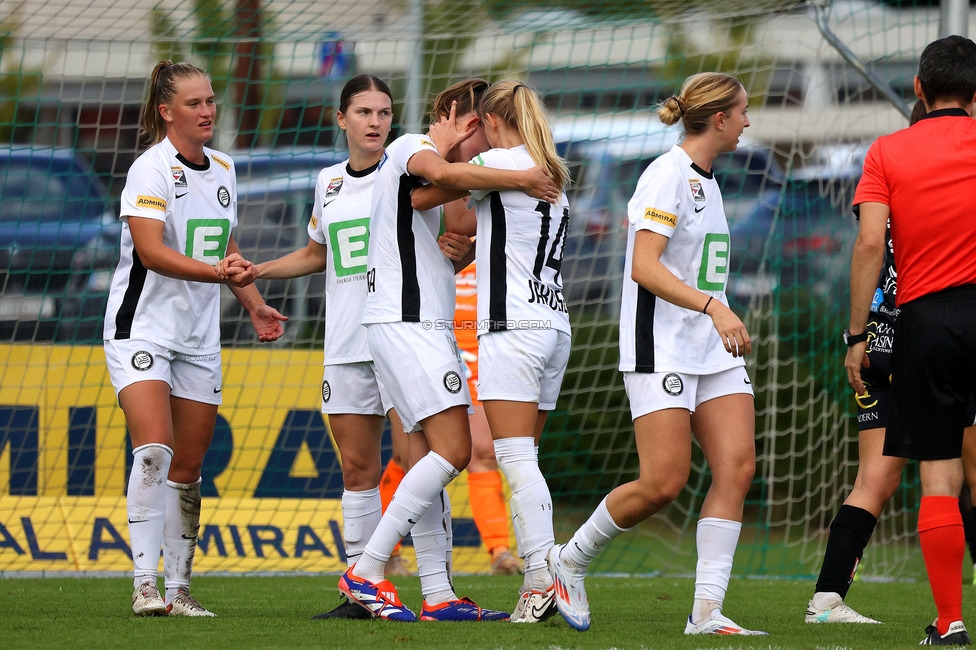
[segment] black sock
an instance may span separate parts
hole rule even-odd
[[[856,568],[862,557],[864,549],[870,538],[877,523],[877,519],[867,511],[853,506],[842,505],[830,526],[830,531],[822,567],[816,587],[816,592],[835,592],[845,599],[852,582]]]
[[[960,508],[962,516],[965,535],[971,558],[974,565],[976,565],[976,513],[974,513],[974,507],[971,494],[968,486],[964,486],[960,498]]]

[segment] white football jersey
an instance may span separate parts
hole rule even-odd
[[[727,305],[725,290],[728,281],[730,247],[729,230],[718,185],[711,174],[696,166],[681,146],[675,145],[671,150],[654,161],[642,174],[628,206],[629,225],[620,322],[620,370],[650,373],[668,371],[696,374],[710,374],[745,364],[742,358],[735,358],[726,351],[708,315],[680,307],[657,297],[631,279],[635,236],[638,230],[649,230],[670,238],[660,261],[682,282]]]
[[[561,193],[556,205],[540,201],[518,190],[514,191],[471,192],[476,201],[478,246],[476,250],[479,333],[541,327],[538,323],[548,323],[547,327],[571,334],[568,310],[562,291],[561,266],[569,220],[569,205],[565,194]],[[527,170],[536,165],[523,144],[511,149],[492,149],[474,158],[471,163],[494,168],[510,170]]]
[[[352,171],[346,161],[320,171],[316,183],[314,208],[308,227],[308,233],[311,239],[327,247],[324,366],[368,361],[372,360],[368,347],[365,328],[361,323],[366,297],[366,277],[370,232],[370,208],[376,165],[359,172]]]
[[[455,305],[455,274],[452,262],[442,253],[437,242],[441,221],[441,210],[437,208],[425,211],[414,210],[411,205],[411,190],[426,181],[408,173],[407,164],[412,156],[425,149],[436,153],[436,148],[426,135],[407,134],[394,141],[386,150],[376,173],[370,219],[370,242],[368,254],[367,288],[368,292],[362,320],[363,324],[395,322],[430,322],[432,327],[451,329]]]
[[[207,354],[220,350],[219,312],[220,284],[171,279],[146,269],[134,249],[127,217],[151,218],[164,222],[163,245],[212,266],[224,258],[232,230],[237,224],[237,188],[233,160],[225,154],[204,147],[206,162],[200,166],[183,158],[167,138],[144,152],[130,167],[121,197],[122,232],[120,261],[112,280],[105,318],[103,337],[107,339],[144,339],[185,354]]]

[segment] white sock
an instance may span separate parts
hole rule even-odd
[[[716,608],[721,612],[731,573],[733,559],[741,529],[741,522],[709,517],[699,519],[696,537],[698,556],[696,573],[695,602],[691,620],[697,624],[707,619]]]
[[[368,541],[374,532],[382,516],[382,506],[379,487],[362,491],[343,490],[341,502],[343,521],[343,536],[346,549],[347,566],[351,567],[356,563],[362,554]]]
[[[585,571],[594,558],[615,538],[621,534],[631,529],[622,529],[615,523],[607,509],[606,503],[607,499],[603,499],[591,516],[576,532],[570,542],[563,547],[560,558],[570,568]]]
[[[447,492],[443,489],[442,494],[442,498],[444,505],[444,509],[443,524],[446,535],[446,561],[448,580],[451,585],[453,594],[453,523],[451,502]]]
[[[411,531],[423,597],[427,605],[437,605],[447,601],[457,599],[450,582],[449,569],[448,541],[445,515],[450,512],[450,502],[444,489],[439,495]]]
[[[385,566],[394,547],[424,515],[448,483],[459,475],[460,471],[432,450],[413,466],[403,478],[390,504],[356,565],[355,575],[375,583],[383,580]]]
[[[168,605],[182,585],[189,589],[194,557],[200,525],[201,499],[201,479],[188,485],[167,480],[166,497],[166,514],[164,519],[163,538],[164,571],[165,579],[165,600]]]
[[[130,540],[134,566],[134,588],[149,580],[155,582],[156,578],[162,541],[167,499],[167,489],[166,482],[173,454],[172,450],[166,445],[152,443],[133,448],[133,463],[127,490],[127,512]]]
[[[520,553],[524,560],[525,586],[541,590],[547,589],[551,582],[546,563],[546,555],[554,543],[551,494],[538,465],[533,439],[528,436],[495,440],[494,445],[496,459],[511,488],[512,494],[511,502],[513,519],[518,522]]]

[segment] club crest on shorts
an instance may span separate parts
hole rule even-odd
[[[323,381],[322,386],[322,397],[323,403],[328,403],[331,397],[331,389],[330,385],[328,381]]]
[[[449,371],[444,375],[443,382],[445,387],[450,393],[455,394],[460,392],[462,385],[461,379],[458,373],[454,371]]]
[[[669,373],[664,378],[662,384],[664,390],[671,396],[679,396],[683,391],[683,383],[679,375],[673,373]]]
[[[217,197],[218,201],[222,207],[227,208],[230,204],[231,199],[230,194],[228,190],[225,186],[220,186],[217,191]]]
[[[148,351],[141,350],[134,353],[131,359],[131,364],[133,368],[139,371],[146,371],[152,368],[154,364],[154,360],[152,356]]]

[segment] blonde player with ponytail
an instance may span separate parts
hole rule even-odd
[[[684,629],[685,634],[763,635],[740,626],[721,614],[740,530],[745,497],[755,473],[754,398],[742,356],[751,351],[751,340],[742,322],[729,308],[725,293],[729,261],[729,231],[720,192],[711,169],[717,155],[735,150],[743,130],[749,126],[747,93],[737,79],[720,73],[704,73],[687,78],[678,96],[669,97],[657,111],[664,124],[683,123],[685,139],[652,163],[642,175],[628,207],[629,227],[620,323],[620,367],[631,406],[640,465],[640,477],[613,490],[567,544],[554,546],[549,555],[559,611],[573,628],[585,631],[591,624],[584,583],[587,566],[611,540],[665,507],[681,493],[690,475],[693,430],[713,477],[703,504],[697,530],[698,559],[694,605]]]
[[[548,412],[554,409],[570,354],[571,331],[560,271],[569,219],[569,207],[564,190],[571,180],[566,166],[556,152],[546,114],[536,92],[521,82],[503,81],[492,84],[481,98],[478,113],[490,149],[472,158],[471,163],[489,168],[522,171],[538,166],[546,170],[560,192],[554,204],[538,200],[520,191],[471,191],[476,204],[462,222],[475,215],[477,222],[477,274],[479,365],[478,391],[491,430],[496,459],[511,488],[511,503],[520,556],[524,559],[524,582],[511,621],[524,623],[537,622],[555,613],[554,587],[546,565],[546,555],[554,542],[551,495],[538,465],[537,450]]]
[[[237,223],[236,175],[232,157],[204,146],[213,138],[216,121],[215,96],[207,72],[191,64],[160,61],[153,70],[142,125],[149,148],[130,167],[121,197],[121,255],[110,289],[103,334],[106,361],[132,443],[133,459],[126,500],[134,573],[133,613],[139,616],[215,616],[190,595],[190,579],[200,520],[202,463],[212,439],[222,387],[218,284],[226,284],[247,309],[260,341],[272,341],[284,334],[280,322],[288,319],[265,303],[253,285],[254,267],[241,257],[231,231]],[[157,589],[157,570],[161,545],[164,554],[165,602]]]

